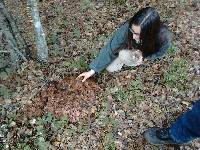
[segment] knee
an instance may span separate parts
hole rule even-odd
[[[121,50],[119,53],[119,57],[121,60],[125,60],[131,56],[131,54],[130,50]]]

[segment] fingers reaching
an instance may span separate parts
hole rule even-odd
[[[89,78],[85,77],[84,78],[82,81],[83,82],[87,81],[85,80]]]
[[[93,75],[94,75],[95,71],[94,73],[94,70],[89,70],[91,71],[85,72],[83,73],[78,76],[77,79],[81,77],[84,77],[82,81],[83,82],[84,82],[90,77]]]
[[[80,74],[76,79],[78,79],[83,76],[84,76],[84,73]]]

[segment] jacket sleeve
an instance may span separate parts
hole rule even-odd
[[[118,51],[120,48],[124,43],[125,39],[128,34],[128,22],[127,22],[120,26],[120,27],[113,35],[113,36],[109,42],[100,50],[100,52],[96,58],[90,63],[89,67],[96,72],[99,73],[109,65],[112,61],[118,57]]]
[[[156,48],[157,50],[156,52],[146,57],[146,59],[150,60],[154,60],[164,57],[167,52],[168,48],[172,47],[171,46],[172,39],[172,35],[171,33],[166,26],[164,26],[159,33],[157,40],[158,41],[157,44]]]

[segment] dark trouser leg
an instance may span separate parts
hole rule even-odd
[[[177,121],[172,124],[170,128],[170,134],[175,141],[182,143],[186,143],[200,137],[200,98],[193,106],[191,110],[189,110],[186,112],[181,116],[177,119]]]

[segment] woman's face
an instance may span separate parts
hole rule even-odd
[[[140,35],[141,29],[139,25],[135,25],[133,24],[130,30],[131,31],[133,35],[133,38],[138,44],[140,40]]]

